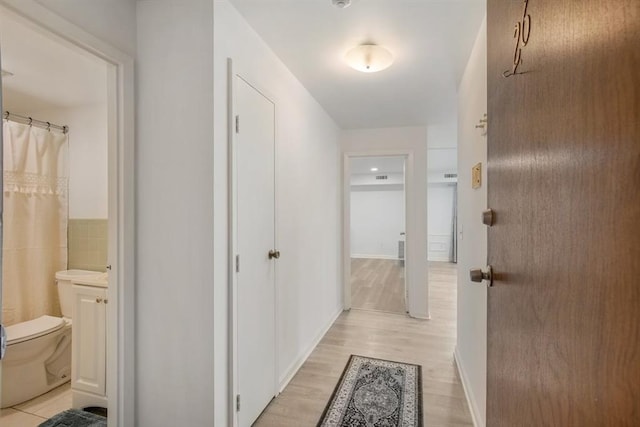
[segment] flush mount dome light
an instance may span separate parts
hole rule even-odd
[[[336,7],[341,8],[345,8],[350,6],[351,4],[351,0],[332,0],[332,4]]]
[[[388,50],[380,46],[371,44],[364,44],[349,50],[345,56],[345,60],[350,67],[362,72],[375,72],[383,70],[389,67],[393,62],[393,56]]]

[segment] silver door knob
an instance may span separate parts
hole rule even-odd
[[[268,254],[269,259],[279,259],[280,255],[280,252],[276,250],[270,250]]]
[[[492,286],[493,282],[493,274],[492,267],[488,266],[485,272],[480,269],[470,269],[470,281],[479,283],[483,281],[488,281],[487,286]]]

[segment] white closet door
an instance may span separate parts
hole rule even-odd
[[[275,107],[273,103],[241,78],[236,76],[235,94],[236,112],[239,117],[236,139],[237,203],[237,251],[240,257],[240,267],[237,276],[237,313],[238,389],[241,399],[238,421],[238,427],[251,426],[276,393],[275,346],[275,259],[269,259],[269,251],[274,249],[275,231],[275,190],[274,186],[275,138]]]

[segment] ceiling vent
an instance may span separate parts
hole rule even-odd
[[[332,3],[335,7],[340,8],[346,8],[350,6],[351,4],[351,0],[332,0]]]
[[[444,179],[445,178],[449,179],[456,178],[458,177],[457,173],[445,173],[444,175]]]
[[[388,176],[386,175],[378,175],[374,178],[377,180],[387,180],[388,178]]]

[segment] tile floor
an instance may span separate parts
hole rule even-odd
[[[5,427],[36,427],[46,420],[52,417],[58,413],[71,408],[72,400],[70,382],[56,388],[45,394],[23,403],[10,408],[0,410],[0,426]]]

